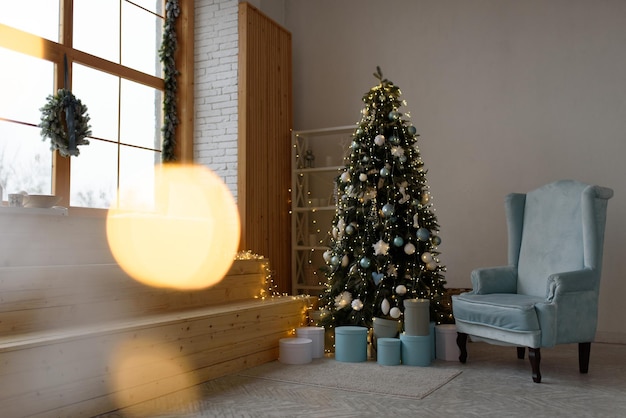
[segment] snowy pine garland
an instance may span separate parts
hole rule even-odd
[[[159,56],[164,68],[164,84],[165,84],[163,105],[164,115],[164,124],[162,128],[163,137],[162,148],[162,162],[175,161],[175,154],[174,152],[176,143],[175,130],[179,122],[177,115],[176,92],[177,94],[177,77],[179,73],[176,68],[175,57],[177,46],[177,40],[175,28],[176,20],[180,14],[180,10],[178,0],[168,0],[166,3],[166,14],[161,48],[159,51]]]

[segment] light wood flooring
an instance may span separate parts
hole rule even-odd
[[[446,367],[461,368],[463,373],[422,400],[415,400],[386,396],[379,397],[342,391],[230,375],[207,382],[193,389],[200,394],[199,399],[189,399],[190,390],[99,416],[101,418],[162,417],[251,417],[448,417],[626,417],[626,345],[592,343],[589,373],[585,375],[578,374],[577,345],[564,345],[542,350],[541,370],[544,380],[539,384],[532,383],[529,360],[518,360],[515,348],[488,345],[484,343],[468,343],[469,356],[466,364],[436,360],[431,367]]]

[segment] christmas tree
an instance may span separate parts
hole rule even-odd
[[[327,327],[347,325],[372,326],[373,317],[402,320],[404,299],[430,299],[430,319],[438,324],[452,322],[451,308],[440,301],[445,292],[445,267],[440,263],[438,246],[441,242],[424,166],[417,143],[418,135],[415,128],[409,121],[410,115],[399,110],[405,103],[401,98],[401,90],[383,76],[378,66],[376,76],[380,83],[364,95],[361,119],[355,130],[345,167],[336,180],[336,210],[329,234],[331,248],[324,253],[326,285],[321,304],[324,314],[321,324]]]

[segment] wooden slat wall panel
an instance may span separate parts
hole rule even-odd
[[[241,248],[267,257],[270,261],[276,284],[281,292],[291,293],[290,222],[289,207],[291,172],[290,132],[292,127],[292,115],[291,34],[249,4],[240,2],[239,9],[239,171],[238,199],[242,221],[242,233]]]

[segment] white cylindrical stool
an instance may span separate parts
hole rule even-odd
[[[460,354],[460,350],[456,342],[457,333],[455,324],[442,324],[436,326],[436,358],[445,361],[458,361]]]
[[[308,338],[312,340],[312,358],[320,358],[324,357],[325,341],[325,327],[308,326],[310,327],[301,327],[296,329],[296,336],[300,338]]]
[[[304,364],[312,362],[312,340],[308,338],[284,338],[279,340],[279,362],[286,364]]]

